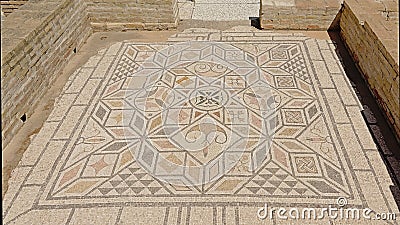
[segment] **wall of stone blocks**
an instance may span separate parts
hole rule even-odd
[[[1,10],[6,16],[11,13],[15,10],[17,9],[27,2],[29,0],[1,0]]]
[[[91,25],[95,31],[114,31],[137,30],[161,30],[174,29],[177,27],[178,17],[178,9],[177,0],[134,0],[136,1],[128,0],[86,0],[88,7],[88,12]]]
[[[362,15],[362,10],[357,8],[356,3],[350,6],[346,1],[342,10],[340,22],[341,34],[357,65],[364,75],[367,82],[371,90],[385,114],[400,141],[400,127],[399,86],[398,42],[398,31],[389,31],[379,24],[375,27],[374,21],[383,20],[379,18],[374,19],[374,15],[368,14],[368,20],[361,20],[366,14]],[[360,13],[358,16],[355,12]],[[382,15],[377,14],[378,17]]]
[[[327,0],[321,5],[322,0],[317,2],[309,0],[284,1],[268,0],[261,0],[260,19],[260,24],[262,29],[284,29],[307,30],[327,30],[331,28],[332,24],[334,24],[336,16],[340,10],[341,4],[336,0]]]
[[[43,0],[41,1],[30,1],[8,16],[2,23],[1,36],[2,34],[2,50],[1,75],[2,133],[3,147],[6,146],[23,124],[20,118],[25,112],[29,118],[38,102],[60,73],[72,55],[77,51],[92,32],[90,26],[85,3],[81,0]]]

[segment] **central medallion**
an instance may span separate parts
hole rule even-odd
[[[204,111],[212,111],[217,110],[221,108],[225,105],[228,100],[228,94],[223,90],[219,87],[207,86],[205,87],[201,87],[193,91],[190,95],[190,99],[189,101],[192,106],[197,109]]]

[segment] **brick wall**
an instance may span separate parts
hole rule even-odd
[[[335,18],[339,11],[341,6],[340,1],[336,0],[315,1],[307,0],[288,0],[284,1],[280,0],[279,1],[273,0],[261,0],[260,21],[261,28],[266,29],[289,29],[312,30],[328,30],[335,21]]]
[[[106,31],[113,30],[117,31],[126,30],[159,30],[172,29],[176,28],[178,20],[178,9],[177,0],[98,0],[86,0],[88,7],[88,11],[90,19],[91,25],[95,31]]]
[[[398,24],[396,24],[397,17],[392,21],[388,18],[382,19],[382,13],[387,9],[381,4],[373,2],[367,4],[378,4],[370,8],[375,11],[366,11],[367,7],[361,8],[356,1],[347,0],[343,7],[340,20],[341,34],[357,65],[364,75],[367,82],[371,90],[385,114],[390,124],[391,124],[400,140],[400,122],[399,91],[399,79],[398,44]]]
[[[2,27],[1,31],[2,39],[1,85],[2,123],[2,133],[3,147],[7,146],[10,140],[23,124],[19,118],[24,114],[31,115],[35,106],[49,87],[57,77],[72,55],[74,50],[78,50],[91,32],[89,21],[85,8],[85,3],[81,0],[61,0],[59,1],[49,0],[27,2],[16,11],[5,18],[2,22]]]

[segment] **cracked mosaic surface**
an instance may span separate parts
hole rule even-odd
[[[368,207],[383,212],[398,212],[390,191],[391,181],[368,132],[362,137],[356,136],[367,129],[360,118],[360,107],[335,54],[333,44],[299,35],[275,33],[236,28],[225,32],[209,30],[192,29],[171,37],[168,43],[139,44],[126,42],[115,44],[92,58],[71,77],[48,120],[27,151],[13,175],[5,200],[4,218],[6,223],[21,224],[31,218],[39,222],[43,213],[52,215],[63,223],[72,223],[87,217],[103,221],[103,217],[114,223],[130,223],[144,219],[155,224],[178,224],[185,222],[205,224],[246,224],[257,219],[257,208],[268,202],[272,206],[292,205],[300,207],[334,204],[338,197],[345,197],[353,207]],[[186,42],[195,40],[218,41],[214,45],[207,42]],[[179,54],[167,54],[174,45]],[[334,80],[343,80],[344,86],[335,86]]]

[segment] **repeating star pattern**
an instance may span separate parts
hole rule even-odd
[[[122,55],[105,88],[85,130],[96,130],[95,136],[88,137],[84,136],[72,148],[71,154],[80,157],[70,157],[60,172],[59,178],[54,184],[53,197],[80,198],[84,196],[169,196],[209,194],[218,194],[244,196],[307,196],[312,197],[351,196],[351,192],[335,151],[337,150],[330,137],[311,83],[310,72],[306,66],[306,57],[301,50],[301,43],[291,44],[281,44],[271,43],[265,50],[257,53],[246,52],[242,55],[232,49],[212,48],[200,45],[190,51],[180,50],[179,55],[155,54],[158,50],[149,45],[126,44]],[[221,157],[231,167],[225,171],[218,165],[200,171],[216,179],[196,185],[189,185],[189,181],[204,179],[196,170]],[[172,183],[166,183],[151,174],[150,170],[170,175],[179,181]],[[231,65],[213,61],[209,56],[218,56],[223,60],[236,60]],[[241,155],[224,154],[227,148],[244,149]],[[273,144],[269,145],[260,140],[270,137],[274,134]],[[256,162],[256,155],[264,153],[263,162]],[[178,171],[184,164],[189,169],[188,173]],[[224,139],[235,140],[227,147]],[[201,134],[215,135],[209,140]],[[80,176],[76,171],[84,171]],[[78,152],[84,147],[83,154]],[[168,70],[162,70],[167,65]]]

